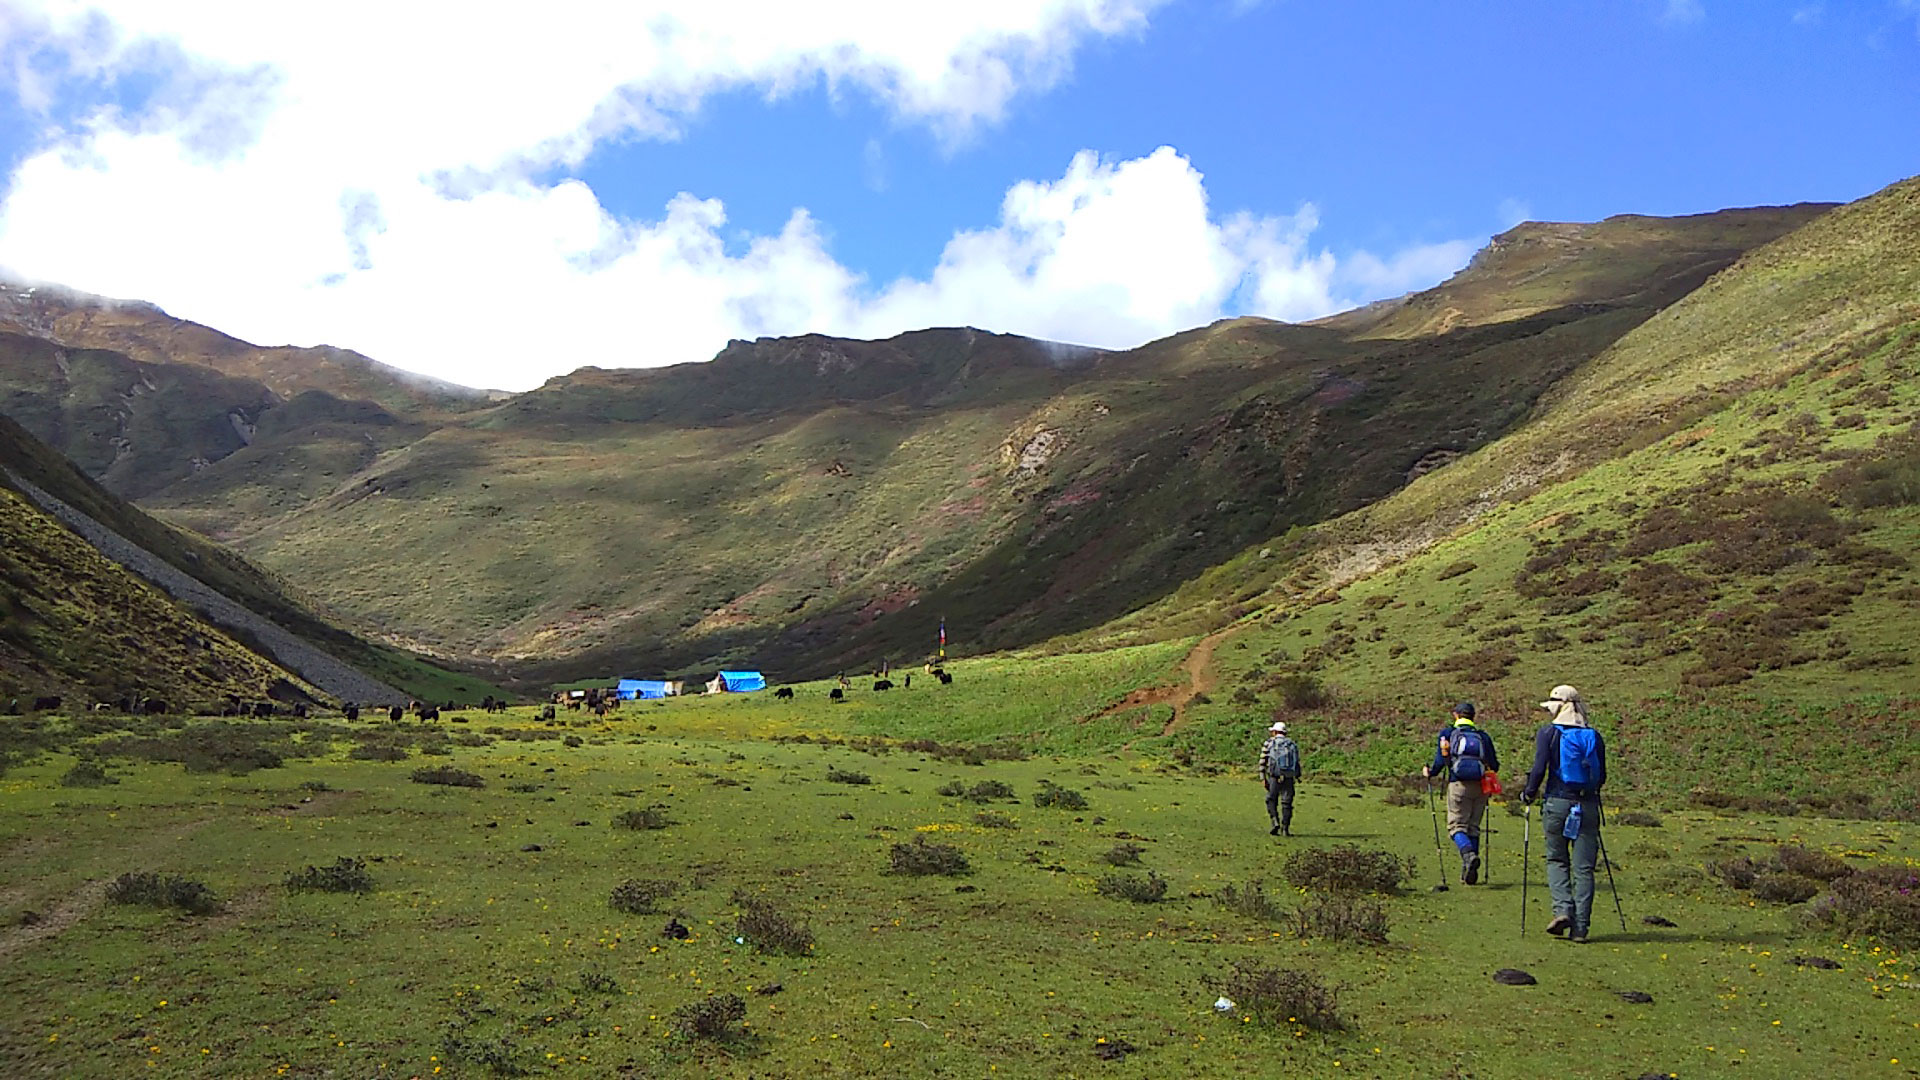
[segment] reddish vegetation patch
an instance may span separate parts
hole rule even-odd
[[[872,622],[883,616],[904,610],[917,602],[920,596],[920,590],[912,586],[899,586],[872,600],[860,608],[857,614],[857,621],[862,624]]]
[[[951,501],[941,504],[939,508],[942,513],[957,516],[977,516],[984,512],[987,501],[985,495],[976,495],[963,501]]]
[[[1352,398],[1365,388],[1365,383],[1339,376],[1332,376],[1308,400],[1309,404],[1316,406],[1328,406],[1338,404]]]
[[[1091,485],[1076,485],[1067,489],[1046,504],[1045,509],[1048,513],[1097,501],[1102,497],[1102,491]]]

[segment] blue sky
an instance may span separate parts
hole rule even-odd
[[[1863,196],[1920,168],[1920,2],[1867,0],[1846,4],[1649,0],[1549,4],[1188,0],[993,0],[929,16],[858,2],[812,6],[802,17],[742,0],[618,5],[588,16],[465,21],[344,2],[262,27],[168,0],[105,0],[0,9],[0,44],[15,78],[0,82],[0,265],[23,277],[146,300],[257,341],[337,344],[444,378],[518,389],[587,362],[616,367],[705,359],[730,337],[817,331],[868,336],[955,322],[1121,348],[1227,314],[1304,318],[1436,282],[1520,217],[1561,221]]]

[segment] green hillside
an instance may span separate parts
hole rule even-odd
[[[1394,715],[1437,714],[1460,696],[1492,701],[1504,722],[1523,724],[1542,691],[1572,681],[1623,725],[1693,709],[1696,728],[1765,720],[1791,740],[1793,718],[1834,713],[1873,721],[1849,735],[1911,759],[1920,741],[1909,710],[1876,704],[1912,694],[1916,656],[1908,628],[1920,605],[1920,258],[1920,181],[1909,181],[1834,212],[1747,257],[1624,337],[1544,398],[1539,415],[1514,434],[1357,513],[1230,561],[1162,604],[1079,642],[1081,646],[1155,637],[1255,608],[1218,648],[1214,701],[1190,710],[1198,728],[1229,730],[1269,708],[1306,704],[1316,684],[1333,690],[1333,709],[1302,708],[1335,726],[1406,735]]]
[[[8,417],[0,414],[0,485],[12,488],[7,472],[59,498],[160,560],[368,676],[431,700],[477,698],[499,690],[488,682],[437,667],[401,649],[370,641],[344,630],[316,612],[279,581],[227,549],[155,519],[105,489]],[[77,580],[124,581],[95,591],[102,598],[115,589],[135,594],[152,588],[108,562],[111,572],[93,563],[107,561],[95,551],[84,563],[72,561],[91,549],[28,504],[15,499],[9,527],[22,537],[34,536],[38,556],[14,566],[13,587],[23,596],[60,597],[63,573]],[[34,621],[46,632],[37,638],[47,649],[40,656],[40,674],[71,684],[86,683],[85,672],[93,666],[117,664],[129,651],[146,650],[152,657],[172,657],[159,630],[150,642],[145,627],[160,624],[150,618],[128,622],[117,631],[112,647],[94,652],[103,642],[60,635],[53,627],[105,621],[90,601],[79,602],[79,622]],[[47,549],[48,528],[61,533],[70,543]],[[217,700],[218,695],[206,694],[192,700]],[[166,605],[173,601],[154,593]]]
[[[179,707],[217,708],[228,694],[253,702],[295,693],[313,695],[288,673],[260,657],[107,558],[42,513],[0,480],[0,701],[29,707],[36,696],[59,696],[76,703],[157,697]]]
[[[1496,246],[1449,284],[1399,306],[1465,305],[1476,318],[1432,333],[1389,334],[1375,321],[1305,327],[1238,319],[1120,353],[1097,353],[969,330],[930,330],[876,343],[811,337],[735,343],[709,363],[641,371],[583,370],[398,446],[307,434],[299,452],[248,447],[147,500],[175,520],[224,539],[358,622],[422,650],[542,682],[617,669],[691,670],[732,659],[798,676],[924,653],[943,614],[961,651],[1011,648],[1100,625],[1158,598],[1261,539],[1359,508],[1521,425],[1557,383],[1748,248],[1807,222],[1825,208],[1795,206],[1675,219],[1622,219],[1566,232],[1547,265],[1524,243]]]

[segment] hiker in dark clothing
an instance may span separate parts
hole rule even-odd
[[[1301,773],[1300,754],[1297,743],[1288,736],[1286,723],[1277,721],[1269,729],[1269,737],[1263,745],[1260,755],[1260,773],[1266,788],[1266,805],[1272,825],[1270,835],[1291,835],[1290,830],[1296,782]]]
[[[1594,874],[1599,848],[1599,794],[1606,778],[1605,743],[1589,723],[1586,703],[1574,686],[1556,686],[1541,706],[1552,714],[1536,735],[1534,760],[1522,796],[1527,804],[1544,795],[1542,818],[1546,842],[1547,878],[1555,913],[1546,932],[1578,943],[1587,941],[1594,890]]]
[[[1473,703],[1464,702],[1455,706],[1452,713],[1453,723],[1438,734],[1434,759],[1422,769],[1422,776],[1431,778],[1444,775],[1446,780],[1445,799],[1448,832],[1459,853],[1462,863],[1461,882],[1467,885],[1478,884],[1481,860],[1479,852],[1482,822],[1489,798],[1489,787],[1483,782],[1499,768],[1497,752],[1491,736],[1477,727]]]

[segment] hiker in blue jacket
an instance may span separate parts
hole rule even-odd
[[[1468,701],[1454,706],[1451,724],[1438,734],[1433,760],[1421,770],[1424,777],[1445,777],[1445,800],[1448,834],[1458,850],[1462,862],[1461,882],[1470,886],[1478,883],[1481,862],[1479,853],[1482,822],[1489,799],[1482,786],[1485,777],[1499,768],[1497,751],[1490,735],[1479,728],[1475,720],[1475,706]]]
[[[1521,798],[1529,804],[1544,795],[1542,815],[1546,843],[1547,877],[1555,913],[1546,932],[1580,944],[1587,941],[1595,883],[1594,874],[1599,849],[1599,792],[1606,779],[1605,742],[1590,726],[1586,703],[1574,686],[1559,685],[1540,706],[1550,712],[1549,722],[1537,730],[1535,758]]]

